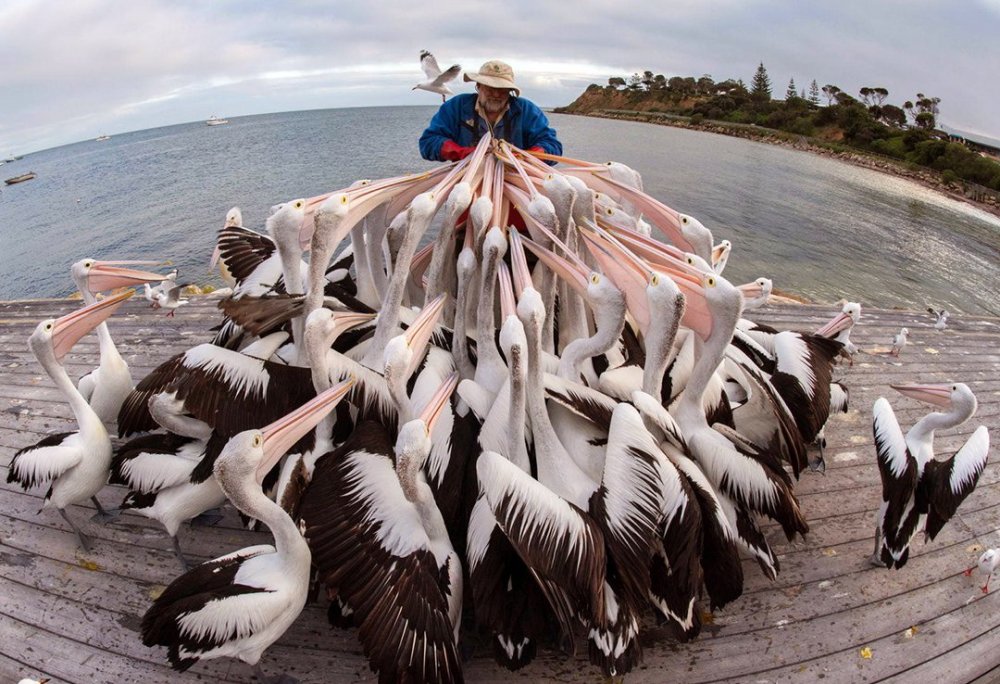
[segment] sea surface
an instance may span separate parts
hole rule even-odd
[[[246,227],[262,230],[270,205],[345,187],[357,179],[388,177],[431,167],[419,157],[416,141],[435,110],[431,107],[381,107],[293,112],[231,118],[228,125],[210,127],[198,122],[121,134],[102,142],[90,140],[34,153],[0,167],[0,179],[34,170],[36,180],[0,188],[0,299],[58,297],[74,291],[68,267],[79,258],[168,260],[181,271],[180,280],[199,283],[218,282],[206,269],[216,234],[229,207],[241,206]],[[569,156],[600,162],[616,159],[641,171],[646,191],[677,210],[694,215],[713,231],[716,241],[729,238],[734,245],[725,276],[736,284],[768,276],[778,289],[826,303],[845,298],[870,306],[922,309],[928,306],[975,314],[1000,315],[1000,219],[907,181],[812,154],[729,137],[639,123],[550,115]]]

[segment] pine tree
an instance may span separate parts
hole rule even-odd
[[[819,105],[819,88],[817,83],[814,78],[810,87],[808,101],[814,105]]]
[[[752,80],[751,94],[754,99],[769,101],[772,96],[770,80],[766,70],[762,62],[761,62],[758,67]]]
[[[796,87],[794,82],[794,78],[791,78],[787,87],[785,95],[785,100],[788,100],[797,97]]]

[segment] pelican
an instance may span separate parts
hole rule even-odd
[[[108,428],[115,422],[123,401],[134,386],[128,365],[118,352],[106,323],[102,323],[97,327],[100,355],[99,367],[79,379],[76,386]],[[97,302],[96,293],[113,289],[157,281],[164,276],[153,273],[121,267],[127,265],[150,265],[156,262],[138,261],[99,261],[87,258],[74,263],[71,269],[73,279],[83,297],[85,304],[89,305]]]
[[[973,491],[986,464],[989,452],[989,438],[986,426],[979,426],[961,448],[947,460],[935,460],[933,443],[935,430],[959,426],[974,416],[977,406],[976,397],[966,384],[890,385],[899,393],[944,409],[930,413],[921,419],[904,435],[887,400],[881,396],[873,406],[873,425],[883,496],[877,515],[876,542],[871,563],[900,569],[907,562],[911,540],[922,529],[925,533],[925,541],[933,540],[968,495]]]
[[[861,318],[861,304],[854,302],[846,302],[843,306],[841,312],[830,321],[815,331],[814,335],[829,338],[841,343],[843,347],[843,353],[847,355],[851,366],[853,363],[853,357],[859,349],[849,339],[850,333]]]
[[[301,512],[305,534],[316,555],[326,549],[340,553],[339,562],[331,565],[321,578],[350,609],[371,668],[385,681],[462,681],[461,662],[457,645],[461,614],[462,568],[423,472],[431,446],[430,434],[457,384],[457,373],[440,386],[417,417],[401,426],[394,448],[383,430],[372,424],[364,439],[368,451],[332,452],[327,456],[330,478],[315,478]]]
[[[105,299],[59,318],[41,321],[29,339],[29,347],[46,372],[68,401],[79,426],[78,431],[49,435],[33,446],[22,448],[13,456],[6,482],[16,482],[26,490],[40,483],[51,482],[51,486],[45,497],[43,508],[55,507],[75,532],[84,551],[91,551],[90,540],[66,513],[66,506],[92,500],[100,513],[105,513],[96,496],[107,481],[112,454],[110,438],[100,418],[72,383],[62,364],[64,358],[79,339],[109,317],[135,291],[129,291]]]
[[[980,588],[984,594],[988,593],[988,586],[993,574],[1000,563],[1000,549],[993,549],[988,549],[982,553],[978,560],[977,565],[967,568],[963,573],[966,577],[971,576],[973,570],[977,567],[986,577],[985,584]]]
[[[766,305],[773,291],[773,282],[770,278],[761,277],[752,282],[739,286],[739,289],[745,294],[744,305],[744,311],[753,310]],[[754,292],[753,296],[745,296],[750,292]]]
[[[286,451],[325,416],[347,392],[351,382],[341,382],[283,418],[261,429],[247,430],[230,439],[214,465],[215,476],[226,495],[241,512],[266,524],[274,537],[274,544],[248,547],[207,562],[176,578],[145,613],[141,624],[143,644],[167,646],[170,663],[178,671],[186,670],[200,660],[226,656],[237,658],[253,666],[259,681],[268,681],[258,665],[263,652],[287,630],[305,606],[311,569],[311,553],[297,526],[281,508],[262,493],[260,486],[263,479]]]
[[[434,93],[441,94],[443,103],[453,93],[447,84],[456,78],[461,70],[461,66],[457,64],[452,65],[448,70],[443,72],[439,66],[436,59],[429,51],[423,50],[420,54],[420,65],[427,79],[414,86],[411,90],[421,89]]]

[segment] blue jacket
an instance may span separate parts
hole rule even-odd
[[[419,147],[423,158],[432,161],[441,161],[440,150],[446,140],[451,140],[461,146],[474,146],[489,128],[486,122],[475,111],[476,94],[466,94],[455,96],[443,103],[420,138]],[[562,145],[556,137],[556,131],[550,127],[547,117],[537,105],[523,98],[513,97],[510,101],[509,109],[494,127],[494,135],[522,149],[540,146],[549,154],[562,155]]]

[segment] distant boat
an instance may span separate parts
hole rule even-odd
[[[107,135],[101,135],[96,138],[95,137],[95,141],[100,141],[98,142],[109,140],[111,136]]]
[[[221,119],[214,115],[212,115],[205,123],[210,126],[215,126],[229,123],[228,119]]]
[[[34,179],[37,175],[33,172],[29,172],[24,174],[10,178],[5,180],[5,184],[11,185]]]
[[[11,157],[5,159],[4,161],[7,162],[11,162],[19,160],[23,158],[22,156],[16,156],[12,155]]]

